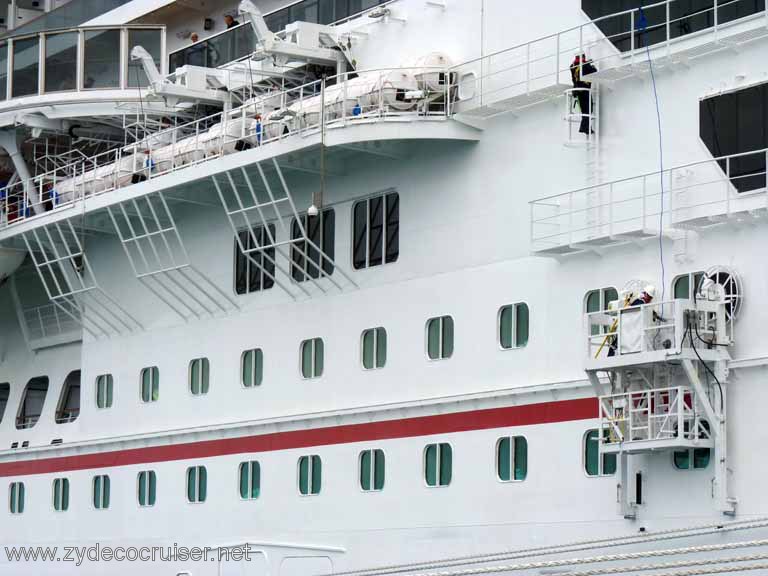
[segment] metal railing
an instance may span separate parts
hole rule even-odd
[[[530,202],[530,238],[533,252],[544,251],[563,246],[571,246],[610,239],[620,240],[636,233],[658,233],[671,228],[693,226],[697,223],[711,223],[734,214],[768,208],[766,193],[766,167],[768,163],[768,148],[688,163],[667,169],[612,181],[538,199]]]
[[[691,340],[695,340],[696,346],[706,347],[705,342],[724,346],[733,342],[732,323],[728,319],[724,302],[699,299],[695,302],[685,299],[677,299],[668,301],[620,307],[618,302],[612,303],[610,310],[586,313],[586,355],[590,359],[630,356],[632,360],[639,354],[662,351],[668,354],[679,354],[682,350],[691,346]]]
[[[126,89],[146,86],[148,82],[140,63],[129,61],[130,49],[135,45],[142,45],[152,53],[160,69],[164,71],[165,35],[165,26],[131,24],[123,26],[66,28],[13,37],[0,43],[0,75],[0,101],[56,93],[68,93],[104,89]]]
[[[216,68],[250,55],[256,48],[256,36],[250,23],[246,22],[238,25],[172,52],[168,56],[168,69],[171,74],[179,67],[187,65]]]
[[[449,82],[450,77],[443,68],[418,67],[349,72],[328,79],[309,83],[296,88],[268,93],[250,99],[239,107],[154,133],[136,143],[87,158],[8,186],[0,194],[0,229],[42,213],[66,207],[89,196],[103,193],[246,149],[265,146],[294,137],[319,133],[321,129],[328,130],[366,123],[446,120],[450,115],[454,88]]]
[[[606,432],[601,435],[603,445],[612,445],[630,442],[641,442],[658,440],[699,441],[711,440],[711,436],[708,426],[701,418],[703,412],[697,409],[694,392],[687,386],[651,389],[601,396],[599,400],[600,408],[600,428]]]
[[[715,0],[711,6],[686,12],[683,3],[676,0],[664,0],[650,5],[604,16],[574,27],[462,63],[451,69],[458,74],[462,101],[458,112],[520,99],[520,106],[530,105],[529,96],[572,84],[571,71],[574,65],[574,56],[584,54],[597,69],[598,73],[619,68],[635,69],[638,65],[647,63],[646,44],[651,47],[650,56],[655,60],[688,50],[700,50],[699,42],[685,43],[680,41],[702,34],[707,34],[707,42],[715,44],[741,32],[732,26],[738,22],[754,19],[763,33],[768,33],[768,11],[747,6],[746,0]],[[705,24],[696,26],[682,25],[692,19],[702,20]],[[752,36],[744,36],[743,41],[751,40]]]

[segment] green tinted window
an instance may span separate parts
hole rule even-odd
[[[207,497],[207,470],[205,466],[188,467],[187,474],[187,498],[190,503],[200,503],[205,501]]]
[[[242,385],[247,388],[261,385],[263,377],[263,354],[261,349],[245,350],[241,358],[241,377]]]
[[[429,358],[433,360],[440,359],[446,359],[452,356],[454,348],[454,323],[452,318],[448,316],[433,318],[427,322],[427,353]]]
[[[239,477],[240,497],[243,499],[255,499],[259,497],[260,491],[260,465],[258,461],[242,462],[239,468]]]
[[[520,348],[526,346],[528,342],[529,332],[529,312],[527,304],[522,303],[502,307],[499,314],[499,344],[504,349]]]
[[[364,369],[369,370],[383,368],[386,362],[387,334],[384,328],[369,329],[364,331],[362,337],[362,362]]]
[[[12,482],[9,487],[9,507],[11,514],[21,514],[24,512],[25,498],[25,487],[23,482]]]
[[[139,505],[143,507],[148,506],[154,506],[156,499],[156,475],[154,471],[143,471],[138,474],[138,499]]]
[[[617,458],[615,454],[603,454],[601,460],[600,455],[598,430],[591,430],[584,436],[584,464],[586,473],[590,476],[611,475],[616,474]]]
[[[298,466],[299,470],[299,490],[302,495],[314,495],[320,493],[322,482],[322,464],[319,456],[315,455],[311,456],[302,456],[299,460]]]
[[[106,475],[96,475],[93,480],[93,504],[96,509],[105,509],[109,508],[110,500],[110,478]]]
[[[141,371],[141,398],[144,403],[154,402],[158,400],[159,396],[159,369],[156,367],[151,367],[145,368]]]
[[[384,485],[385,465],[385,456],[382,450],[378,449],[374,450],[368,450],[361,452],[359,460],[360,464],[360,485],[362,490],[367,491],[378,491],[382,490]]]
[[[318,338],[303,341],[301,345],[301,368],[302,376],[306,379],[321,377],[324,369],[324,345],[322,339]]]
[[[101,409],[111,407],[113,402],[113,376],[110,374],[105,374],[97,377],[96,382],[96,391],[97,397],[96,399],[97,407]]]
[[[430,444],[425,449],[424,456],[425,460],[424,464],[425,476],[425,480],[428,486],[446,486],[450,484],[452,477],[452,449],[450,445],[445,442],[440,444]]]
[[[209,389],[209,360],[206,358],[199,358],[191,361],[189,367],[189,386],[190,392],[194,395],[203,395],[208,393]]]
[[[55,511],[64,511],[68,510],[69,498],[69,480],[66,478],[56,478],[53,483],[53,503]]]

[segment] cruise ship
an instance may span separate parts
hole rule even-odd
[[[160,576],[599,575],[768,574],[767,431],[761,425],[767,373],[768,215],[768,16],[765,0],[300,0],[3,0],[0,25],[0,575],[103,574]]]

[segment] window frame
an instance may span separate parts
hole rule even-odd
[[[295,284],[316,281],[333,275],[336,269],[335,255],[336,233],[336,226],[335,209],[331,206],[320,209],[317,215],[311,216],[305,212],[292,217],[289,231],[290,235],[290,242],[289,265],[291,281]],[[317,248],[309,246],[309,218],[319,218],[319,242],[315,243]],[[326,252],[326,220],[330,213],[332,221],[332,237],[329,242],[331,250]],[[317,262],[310,266],[310,251],[317,251]],[[302,247],[301,252],[296,248],[299,243]],[[313,276],[312,270],[316,271],[317,276]],[[294,233],[298,229],[298,236]],[[301,226],[297,226],[300,220]],[[296,277],[300,274],[301,278]]]
[[[17,411],[15,421],[16,430],[28,430],[35,427],[42,417],[45,409],[47,400],[50,392],[50,378],[47,376],[37,376],[29,379],[26,384],[22,392]],[[25,425],[19,426],[20,420],[25,412],[25,409],[30,387],[33,383],[41,386],[45,383],[45,393],[40,408],[40,412],[34,422],[29,425]],[[25,418],[22,422],[27,422]]]
[[[504,351],[518,350],[527,347],[530,342],[530,307],[526,301],[523,301],[501,306],[497,313],[497,343],[499,350]],[[502,334],[501,330],[502,324],[502,315],[506,309],[511,309],[512,313],[512,337],[513,345],[509,347],[502,346]],[[517,311],[519,307],[525,307],[528,315],[528,333],[526,336],[525,343],[521,345],[516,344],[519,340]]]
[[[55,513],[62,513],[69,510],[69,505],[70,483],[68,477],[55,477],[52,482],[52,497],[51,504],[52,508]],[[57,488],[57,482],[60,489],[59,499],[60,505],[59,509],[56,506]],[[65,491],[66,493],[66,506],[64,506],[65,498],[64,499]],[[66,491],[64,489],[66,485]]]
[[[1,424],[8,409],[8,405],[10,401],[11,393],[11,389],[10,382],[2,382],[0,385],[0,396],[5,395],[4,403],[2,404],[2,408],[0,408],[0,422]]]
[[[55,424],[59,425],[71,423],[78,419],[81,411],[82,391],[82,370],[74,370],[69,372],[64,381],[60,392],[56,407],[54,418]],[[69,395],[73,387],[78,388],[78,405],[77,414],[73,417],[62,418],[63,414],[68,413],[66,409],[66,405],[69,399]]]
[[[673,279],[671,285],[671,294],[673,299],[678,299],[675,293],[677,284],[681,279],[687,278],[688,284],[688,295],[686,299],[693,300],[698,283],[697,278],[701,279],[705,275],[705,271],[695,271],[677,275]]]
[[[245,234],[245,250],[251,250],[256,247],[248,248],[254,242],[249,228],[238,230],[234,240],[233,267],[233,291],[236,296],[245,296],[270,290],[275,286],[277,273],[276,262],[276,249],[274,245],[277,241],[276,228],[274,224],[269,223],[265,225],[258,225],[252,228],[261,246],[272,245],[248,254],[255,254],[254,259],[259,260],[259,266],[240,250],[243,239],[240,235]],[[245,260],[246,268],[244,272],[246,280],[244,292],[239,292],[237,284],[238,272],[238,259],[242,255]],[[251,267],[256,267],[259,275],[259,288],[254,288],[250,285],[251,273]]]
[[[380,448],[367,448],[360,451],[358,455],[357,478],[357,483],[359,491],[363,493],[380,493],[386,488],[386,453],[384,449]],[[365,489],[362,484],[362,474],[363,456],[367,453],[371,454],[370,471],[371,488]],[[376,465],[375,460],[378,452],[383,459],[383,476],[380,488],[375,488],[376,485],[375,476]]]
[[[297,483],[297,489],[300,497],[308,497],[319,496],[322,490],[323,485],[322,476],[323,469],[321,456],[318,454],[301,455],[297,461],[296,475]],[[301,461],[307,458],[307,492],[303,493],[301,490]],[[317,458],[320,465],[320,487],[314,492],[314,474],[313,474],[315,465],[314,458]]]
[[[439,442],[432,442],[425,445],[422,452],[422,481],[425,487],[430,489],[441,488],[448,488],[453,482],[453,472],[454,450],[452,444],[446,440]],[[450,472],[450,478],[446,484],[441,484],[441,460],[442,462],[441,447],[444,445],[449,447],[451,455],[450,458],[451,467]],[[436,450],[435,471],[436,473],[435,484],[431,486],[428,482],[427,473],[428,473],[427,456],[428,450],[431,446],[435,446]]]
[[[350,214],[351,231],[350,254],[350,261],[354,271],[359,272],[376,268],[389,264],[395,264],[399,261],[400,249],[400,197],[397,189],[393,188],[377,192],[352,203]],[[371,200],[382,198],[382,229],[381,252],[381,262],[377,264],[371,264],[370,228],[371,230],[370,208]],[[387,261],[387,236],[388,226],[387,217],[388,199],[391,195],[397,197],[398,210],[397,225],[397,236],[395,242],[398,248],[397,254],[392,261]],[[356,224],[355,214],[358,206],[366,202],[366,210],[365,227],[366,231],[365,246],[365,263],[358,268],[355,264],[355,252]]]
[[[188,504],[204,504],[207,500],[208,487],[207,478],[207,467],[203,465],[195,465],[193,466],[189,466],[185,471],[185,498]],[[194,493],[195,499],[190,501],[189,496],[189,473],[193,468],[195,471],[195,485]],[[200,489],[202,476],[200,473],[201,469],[205,471],[205,496],[201,501],[200,496]]]
[[[494,446],[494,457],[497,481],[503,484],[526,482],[528,475],[528,441],[526,436],[520,434],[503,436],[498,438]],[[505,440],[510,440],[510,479],[506,480],[501,478],[501,471],[499,465],[499,459],[501,444]],[[525,442],[525,456],[526,465],[524,478],[515,478],[515,468],[517,443],[520,438]]]
[[[141,404],[147,405],[151,405],[159,402],[159,393],[160,375],[159,368],[157,365],[153,365],[142,368],[140,372],[140,390],[139,399]],[[144,401],[144,375],[148,370],[150,375],[149,392],[149,399]],[[153,399],[153,390],[157,387],[157,398]]]
[[[8,492],[8,505],[9,513],[13,516],[19,516],[24,513],[26,505],[26,488],[23,481],[14,481],[9,483]]]
[[[112,408],[114,404],[114,376],[110,373],[104,373],[97,376],[95,380],[95,405],[98,410],[106,410]],[[105,406],[99,406],[99,388],[102,381],[105,385],[105,395],[104,393],[105,402]],[[107,405],[106,400],[111,397],[111,402]],[[110,394],[107,394],[108,390]]]
[[[259,347],[242,350],[240,358],[240,382],[241,388],[248,390],[258,388],[262,385],[264,376],[264,356],[263,349]],[[249,385],[245,383],[245,367],[246,355],[249,353],[253,353],[253,365],[252,369],[253,379],[253,383]],[[258,369],[259,363],[261,367],[260,372]],[[260,377],[258,379],[256,375],[260,373]]]
[[[367,372],[379,370],[385,368],[388,354],[388,335],[386,329],[380,326],[379,327],[369,328],[362,331],[360,338],[360,361],[362,369]],[[365,366],[365,338],[368,333],[373,333],[373,365],[369,368]],[[379,357],[378,348],[378,344],[380,335],[379,330],[384,334],[384,360],[380,367],[378,364]]]
[[[237,493],[241,501],[258,501],[261,496],[261,464],[259,460],[244,460],[238,465],[237,484]],[[259,479],[258,486],[258,493],[256,497],[251,497],[253,480],[253,475],[254,463],[258,469],[258,475]],[[249,490],[249,497],[242,497],[242,477],[243,470],[247,465],[247,483]]]
[[[312,380],[321,379],[325,373],[325,360],[324,356],[325,348],[325,344],[322,337],[315,337],[307,339],[301,341],[299,359],[299,371],[303,380]],[[304,356],[304,345],[311,344],[311,376],[306,376],[304,372],[303,358]],[[320,342],[322,349],[321,359],[322,365],[319,375],[316,371],[317,367],[317,342]]]
[[[455,343],[456,325],[454,317],[449,314],[429,317],[425,324],[425,354],[428,361],[433,362],[438,362],[448,360],[454,356],[455,350]],[[431,357],[429,351],[429,330],[431,321],[439,321],[438,344],[438,356],[434,358]],[[452,330],[453,334],[452,339],[451,353],[447,356],[444,355],[444,328],[446,319],[450,319],[452,326]]]
[[[581,449],[581,455],[582,464],[581,468],[584,474],[588,478],[608,478],[616,476],[618,469],[618,457],[614,454],[600,454],[599,447],[599,440],[600,428],[589,428],[582,434]],[[586,445],[587,439],[591,432],[595,432],[599,435],[596,440],[598,443],[597,451],[598,457],[598,473],[595,475],[590,475],[587,470],[587,443]],[[604,473],[605,463],[605,458],[612,457],[615,459],[614,463],[615,469],[613,473]]]
[[[194,398],[206,397],[210,390],[210,363],[208,357],[199,357],[191,359],[188,365],[188,381],[187,392]],[[199,379],[198,385],[200,390],[196,393],[194,391],[194,383],[192,379],[193,373],[193,366],[195,363],[199,363],[198,373]],[[158,398],[159,396],[159,381],[158,383]]]
[[[151,508],[156,505],[157,497],[157,476],[155,470],[148,469],[146,470],[142,470],[137,473],[136,497],[137,504],[139,508]],[[145,489],[146,499],[147,503],[143,504],[141,501],[142,475],[145,475],[145,481],[146,485]],[[153,482],[155,487],[154,492],[154,501],[150,502],[151,486]]]
[[[111,481],[108,474],[97,474],[92,477],[91,485],[92,491],[91,496],[91,505],[94,510],[103,511],[108,510],[111,504]],[[99,499],[100,505],[97,507],[96,488],[96,483],[97,478],[101,479]],[[106,503],[106,506],[104,505],[105,495],[109,491],[109,496]],[[109,488],[105,489],[108,484]]]

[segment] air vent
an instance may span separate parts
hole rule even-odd
[[[11,445],[11,449],[17,449],[18,447],[18,442],[13,442]]]
[[[59,445],[63,443],[63,439],[59,438],[55,439],[54,438],[51,442],[51,445]]]
[[[22,446],[22,448],[26,448],[29,447],[29,441],[23,441]]]

